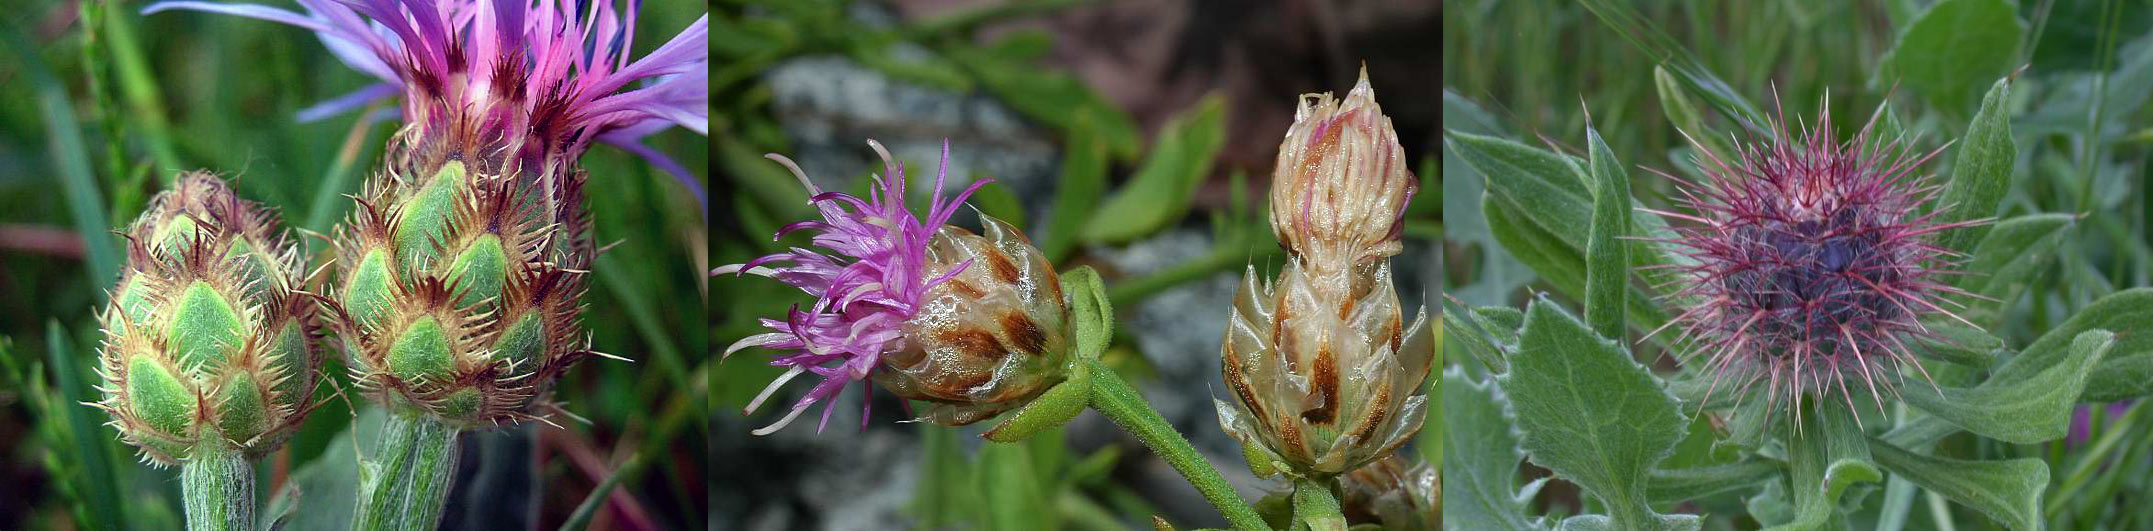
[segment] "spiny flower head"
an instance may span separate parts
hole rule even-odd
[[[1957,304],[1939,295],[1963,292],[1939,282],[1955,254],[1931,243],[1931,234],[1984,222],[1936,223],[1923,209],[1938,191],[1915,171],[1937,152],[1917,156],[1897,139],[1871,139],[1875,120],[1846,142],[1835,142],[1828,110],[1811,129],[1789,134],[1782,119],[1774,123],[1778,140],[1743,146],[1731,163],[1699,147],[1712,164],[1699,164],[1705,183],[1684,183],[1679,202],[1695,214],[1653,212],[1693,222],[1665,242],[1679,247],[1694,263],[1678,266],[1684,287],[1669,298],[1694,303],[1670,325],[1683,324],[1692,362],[1702,362],[1712,376],[1711,392],[1728,383],[1744,398],[1760,383],[1766,400],[1798,413],[1802,399],[1839,394],[1850,408],[1861,394],[1881,407],[1901,364],[1920,369],[1907,347],[1911,337],[1927,333],[1919,320],[1924,315],[1957,316],[1939,303]]]
[[[149,460],[174,465],[200,452],[238,452],[252,459],[274,451],[293,433],[312,405],[315,376],[321,361],[315,300],[301,290],[303,269],[295,245],[285,238],[276,213],[239,199],[220,179],[201,172],[181,175],[175,188],[158,195],[129,231],[129,260],[101,318],[105,334],[100,370],[104,400],[96,405],[113,415],[112,425]]]
[[[966,198],[991,181],[979,180],[946,202],[940,195],[947,172],[948,147],[946,142],[926,217],[917,217],[905,206],[906,180],[902,168],[878,142],[868,142],[885,164],[868,199],[819,189],[788,158],[770,155],[802,181],[823,220],[795,223],[778,231],[777,238],[798,230],[814,230],[813,244],[838,257],[800,248],[713,270],[713,274],[748,273],[778,279],[818,298],[805,310],[795,306],[784,320],[764,319],[763,324],[775,332],[750,336],[728,347],[725,355],[753,346],[783,351],[771,364],[789,369],[746,408],[751,412],[792,378],[808,372],[823,378],[783,419],[754,433],[767,434],[783,427],[816,402],[833,398],[848,384],[872,379],[900,397],[931,403],[922,420],[952,425],[974,423],[1023,403],[1063,379],[1068,319],[1062,290],[1052,266],[1014,228],[985,216],[985,237],[946,224]]]
[[[301,119],[319,119],[400,94],[405,125],[393,154],[420,173],[430,173],[449,160],[461,160],[480,173],[522,174],[531,179],[549,178],[568,171],[593,141],[618,145],[671,172],[701,200],[703,192],[695,177],[680,165],[638,142],[643,137],[676,124],[707,135],[708,113],[707,14],[643,58],[630,60],[640,2],[616,10],[614,0],[297,0],[304,13],[246,4],[187,1],[159,2],[144,13],[178,9],[223,13],[288,24],[311,30],[343,62],[382,81],[302,112]]]
[[[1418,187],[1389,118],[1382,113],[1363,67],[1357,85],[1340,101],[1329,93],[1305,94],[1298,100],[1294,123],[1280,146],[1271,188],[1270,220],[1278,241],[1292,254],[1310,256],[1309,264],[1346,266],[1368,260],[1396,255],[1400,252],[1401,218]]]

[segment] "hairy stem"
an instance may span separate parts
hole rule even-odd
[[[1132,388],[1113,371],[1094,359],[1084,361],[1090,364],[1093,385],[1090,406],[1147,446],[1183,475],[1236,529],[1253,530],[1269,529],[1259,514],[1240,497],[1221,475]]]
[[[1346,529],[1346,521],[1342,513],[1340,505],[1330,486],[1333,482],[1329,480],[1304,479],[1295,482],[1295,489],[1293,494],[1294,520],[1300,523],[1305,523],[1308,529],[1319,531],[1341,531]]]
[[[460,452],[458,441],[459,429],[439,422],[421,413],[408,411],[392,414],[383,430],[376,460],[371,467],[372,476],[364,480],[354,523],[354,529],[411,531],[436,529],[444,509]]]
[[[253,530],[255,525],[254,472],[251,464],[236,452],[226,449],[210,450],[204,449],[188,459],[182,466],[181,473],[184,509],[190,531],[202,531]]]

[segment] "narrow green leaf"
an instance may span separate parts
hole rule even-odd
[[[1495,381],[1478,381],[1455,365],[1444,372],[1442,383],[1444,472],[1442,476],[1446,526],[1453,529],[1482,529],[1504,531],[1540,529],[1540,519],[1530,515],[1529,506],[1543,481],[1535,481],[1521,488],[1517,484],[1519,463],[1523,456],[1506,409],[1508,399]]]
[[[1041,69],[1010,61],[993,51],[976,47],[954,47],[947,50],[948,56],[974,74],[981,86],[1026,116],[1067,130],[1082,110],[1092,113],[1093,123],[1111,154],[1122,160],[1134,159],[1143,149],[1140,133],[1131,117],[1080,80],[1066,73]]]
[[[1079,233],[1091,216],[1106,188],[1108,161],[1107,147],[1096,129],[1092,110],[1080,110],[1067,132],[1059,178],[1047,225],[1039,249],[1051,262],[1059,260],[1075,247]]]
[[[1782,468],[1771,463],[1762,461],[1744,461],[1730,464],[1669,470],[1659,469],[1651,471],[1647,483],[1648,497],[1654,503],[1676,503],[1693,500],[1720,493],[1748,488],[1778,476]]]
[[[2082,333],[2092,330],[2106,330],[2115,333],[2115,344],[2108,358],[2115,359],[2153,351],[2153,333],[2145,333],[2153,328],[2153,288],[2134,288],[2106,296],[2085,307],[2063,323],[2051,329],[2022,350],[2020,354],[1996,369],[1985,385],[2003,385],[2031,378],[2070,355],[2069,345]]]
[[[1942,195],[1941,202],[1948,210],[1935,219],[1940,223],[1953,223],[1978,220],[1995,216],[2000,202],[2009,188],[2018,149],[2011,132],[2009,102],[2009,79],[1998,79],[1982,100],[1980,110],[1974,117],[1963,140],[1959,144],[1952,177]],[[1991,229],[1983,224],[1948,231],[1941,235],[1941,248],[1963,252],[1969,250]],[[1995,0],[1950,0],[1957,3],[2002,3]]]
[[[72,440],[73,457],[81,467],[80,474],[71,479],[79,481],[76,492],[83,507],[83,513],[95,523],[108,529],[119,529],[122,515],[117,505],[120,501],[117,482],[104,442],[115,436],[113,432],[106,431],[90,417],[97,411],[85,406],[65,408],[68,439]],[[81,357],[64,328],[56,321],[47,321],[47,362],[53,370],[54,382],[64,405],[94,402],[95,398],[86,385],[89,379],[78,372],[78,365],[89,365],[78,361]]]
[[[1443,299],[1444,312],[1442,321],[1446,335],[1492,372],[1498,373],[1507,371],[1506,352],[1515,342],[1515,324],[1498,332],[1499,327],[1486,321],[1480,313],[1465,308],[1462,303],[1446,295]],[[1514,313],[1514,309],[1500,308]]]
[[[1630,242],[1626,239],[1631,207],[1627,172],[1595,129],[1588,126],[1590,169],[1594,186],[1593,215],[1587,242],[1586,317],[1594,331],[1602,337],[1622,341],[1626,338],[1624,309],[1627,303]]]
[[[0,36],[17,57],[17,71],[27,73],[29,88],[33,90],[37,109],[45,127],[46,153],[50,158],[52,175],[58,180],[59,194],[65,202],[77,232],[84,241],[85,275],[91,286],[105,285],[117,278],[122,257],[119,243],[108,225],[105,201],[100,192],[66,86],[55,76],[39,53],[44,47],[29,42],[16,25],[0,23]],[[100,291],[97,295],[101,301],[106,294]]]
[[[1998,353],[2004,349],[2003,341],[1985,331],[1949,318],[1931,318],[1920,321],[1931,335],[1912,338],[1911,350],[1916,354],[1924,357],[1977,368],[1988,368],[1997,358]]]
[[[1617,343],[1598,338],[1580,321],[1543,296],[1529,306],[1518,350],[1511,358],[1512,371],[1498,378],[1509,395],[1521,442],[1531,461],[1584,488],[1604,503],[1617,529],[1643,529],[1663,527],[1662,519],[1650,509],[1644,489],[1648,471],[1671,451],[1687,423],[1664,386]]]
[[[1105,200],[1087,223],[1081,237],[1085,242],[1116,243],[1129,241],[1153,233],[1178,219],[1186,212],[1195,189],[1210,172],[1217,154],[1224,144],[1224,97],[1212,95],[1172,118],[1161,129],[1151,153],[1128,182]]]
[[[1949,500],[1973,508],[2011,529],[2030,530],[2041,528],[2041,497],[2051,475],[2045,461],[2033,458],[1992,461],[1968,461],[1928,456],[1905,450],[1881,440],[1872,440],[1871,450],[1876,462],[1887,470]]]
[[[2061,438],[2068,433],[2072,409],[2098,360],[2115,344],[2115,335],[2106,331],[2095,330],[2082,333],[2073,342],[2065,359],[2030,378],[2000,383],[1994,379],[1972,388],[1937,388],[1921,385],[1910,385],[1900,392],[1907,403],[1979,435],[2012,443],[2031,444]]]
[[[982,503],[971,505],[976,509],[984,509],[992,529],[1052,529],[1054,513],[1043,491],[1047,483],[1038,470],[1027,448],[1023,445],[991,442],[979,446],[979,466],[975,469],[981,476]]]
[[[1473,169],[1485,177],[1487,194],[1504,204],[1515,218],[1529,221],[1580,256],[1585,252],[1587,233],[1578,229],[1589,226],[1593,192],[1587,187],[1590,179],[1576,159],[1498,138],[1479,136],[1452,131],[1446,135],[1446,145]],[[1680,253],[1658,244],[1635,244],[1629,247],[1630,262],[1639,272],[1647,284],[1660,285],[1676,280],[1673,272],[1662,270],[1664,266],[1690,262]],[[1653,238],[1672,238],[1676,236],[1659,216],[1637,211],[1645,206],[1632,197],[1629,235]]]
[[[1995,224],[1974,248],[1969,259],[1960,269],[1971,273],[1959,277],[1959,286],[1968,291],[1997,298],[2012,288],[2028,282],[2035,273],[2054,259],[2057,247],[2076,224],[2076,217],[2071,215],[2047,213],[2014,217]]]
[[[1489,195],[1484,196],[1482,209],[1492,236],[1513,257],[1550,283],[1556,291],[1573,296],[1583,295],[1586,278],[1584,257],[1579,249],[1565,244],[1560,237],[1517,215],[1513,209]],[[1669,318],[1654,301],[1633,284],[1629,289],[1634,291],[1626,299],[1627,317],[1632,325],[1645,329],[1656,329]]]
[[[2012,4],[2005,0],[1943,0],[1930,6],[1915,18],[1899,36],[1891,51],[1879,62],[1886,81],[1901,81],[1914,92],[1922,96],[1930,106],[1954,117],[1966,116],[1981,83],[2001,77],[2010,72],[2017,58],[2024,28]]]
[[[591,520],[621,482],[639,470],[644,462],[638,454],[631,456],[619,465],[584,498],[560,527],[560,531],[578,531],[588,528]]]

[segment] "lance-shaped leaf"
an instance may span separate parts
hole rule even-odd
[[[1625,339],[1624,327],[1626,299],[1628,292],[1629,252],[1630,242],[1625,239],[1630,224],[1629,217],[1631,206],[1627,173],[1597,131],[1588,126],[1590,169],[1593,187],[1592,220],[1587,241],[1586,316],[1593,330],[1602,337],[1621,341]]]
[[[1999,79],[1988,92],[1969,126],[1966,137],[1959,143],[1952,176],[1939,203],[1948,209],[1936,218],[1939,223],[1951,223],[1989,218],[1996,215],[1998,205],[2009,188],[2017,152],[2016,144],[2011,132],[2009,102],[2009,79]],[[1963,252],[1982,240],[1989,229],[1986,224],[1946,231],[1940,238],[1942,248]],[[2001,0],[1956,0],[1946,3],[1997,3]]]
[[[2098,360],[2115,344],[2115,335],[2104,330],[2093,330],[2079,334],[2068,349],[2068,357],[2029,378],[2003,382],[1993,379],[1973,388],[1939,388],[1919,384],[1909,385],[1900,392],[1908,404],[1981,436],[2019,444],[2031,444],[2060,438],[2067,434],[2073,408]]]
[[[1489,371],[1498,373],[1507,371],[1507,351],[1515,345],[1517,328],[1522,325],[1522,313],[1507,307],[1488,307],[1469,309],[1461,302],[1447,295],[1442,298],[1444,311],[1442,322],[1446,337],[1451,338],[1472,357],[1482,363]]]
[[[1556,235],[1529,221],[1520,218],[1511,207],[1494,199],[1492,194],[1484,197],[1483,210],[1492,235],[1512,257],[1531,268],[1557,291],[1572,296],[1583,295],[1586,273],[1583,253],[1578,248],[1567,245]],[[1625,298],[1629,323],[1645,329],[1657,329],[1669,318],[1653,300],[1633,285],[1627,288],[1634,292]]]
[[[1872,440],[1871,451],[1878,464],[1894,474],[1954,502],[1973,508],[2011,529],[2028,530],[2041,528],[2041,497],[2049,479],[2049,469],[2044,461],[2034,458],[1993,461],[1968,461],[1935,457],[1908,451],[1881,440]]]
[[[1872,463],[1867,438],[1855,421],[1851,411],[1827,403],[1813,409],[1802,421],[1803,429],[1785,438],[1792,483],[1790,488],[1794,503],[1794,520],[1770,529],[1774,531],[1805,531],[1827,529],[1834,520],[1839,499],[1848,487],[1858,483],[1879,481],[1883,476]]]
[[[2114,332],[2116,342],[2109,359],[2120,359],[2141,353],[2153,352],[2153,333],[2144,333],[2153,329],[2153,288],[2135,288],[2108,295],[2083,308],[2069,319],[2053,328],[2024,348],[2018,356],[2006,362],[1995,370],[1986,385],[2009,383],[2029,378],[2055,364],[2070,353],[2066,348],[2079,334],[2096,329]]]
[[[1669,521],[1651,511],[1644,488],[1648,471],[1671,451],[1687,423],[1664,386],[1617,343],[1598,338],[1583,323],[1544,296],[1529,306],[1518,350],[1511,358],[1511,371],[1499,379],[1509,396],[1524,450],[1532,461],[1590,492],[1607,506],[1611,523],[1621,529],[1663,528]]]

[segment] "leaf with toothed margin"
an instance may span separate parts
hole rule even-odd
[[[2030,378],[2004,382],[1993,379],[1973,388],[1938,388],[1912,383],[1900,393],[1908,404],[1981,436],[2012,443],[2031,444],[2061,438],[2068,433],[2072,409],[2096,364],[2115,343],[2115,335],[2102,329],[2080,333],[2073,341],[2067,357]]]
[[[1488,307],[1468,309],[1456,299],[1445,296],[1443,302],[1444,313],[1441,320],[1447,337],[1457,339],[1457,345],[1485,366],[1489,371],[1498,373],[1507,371],[1507,353],[1516,343],[1516,328],[1521,326],[1523,315],[1514,309],[1505,307]]]
[[[1908,451],[1881,440],[1872,440],[1871,451],[1878,464],[1895,475],[1954,502],[1973,508],[2012,529],[2023,530],[2040,529],[2042,520],[2041,499],[2051,474],[2045,462],[2036,458],[1995,461],[1968,461],[1935,457]]]
[[[1616,343],[1596,337],[1583,323],[1543,295],[1528,307],[1517,353],[1511,356],[1511,372],[1497,378],[1508,395],[1523,448],[1532,462],[1577,485],[1602,501],[1609,511],[1609,523],[1623,529],[1654,529],[1695,524],[1694,519],[1671,518],[1653,512],[1647,501],[1645,484],[1649,470],[1670,453],[1688,425],[1664,385]],[[1595,519],[1584,519],[1575,525],[1600,526]]]
[[[1517,485],[1519,464],[1523,457],[1506,411],[1508,399],[1495,381],[1479,381],[1454,365],[1444,372],[1442,381],[1444,473],[1442,477],[1446,528],[1505,531],[1541,529],[1541,518],[1530,515],[1531,501],[1546,479],[1536,480],[1521,487]]]

